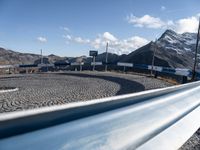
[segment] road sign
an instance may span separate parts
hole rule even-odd
[[[162,72],[163,68],[164,67],[154,66],[152,68],[152,65],[148,65],[148,69],[151,70]]]
[[[89,53],[90,56],[96,57],[98,55],[98,51],[91,50]]]
[[[92,67],[94,65],[98,66],[96,65],[102,65],[102,62],[91,62]]]
[[[119,66],[132,67],[133,67],[133,64],[132,63],[128,63],[118,62],[117,65]]]
[[[71,66],[75,66],[84,65],[84,62],[73,62],[72,61]]]

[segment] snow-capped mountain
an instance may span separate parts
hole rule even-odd
[[[187,33],[179,34],[171,30],[166,30],[158,40],[158,43],[156,44],[159,44],[166,49],[173,50],[180,54],[184,53],[185,51],[192,52],[190,51],[194,52],[196,43],[196,40],[197,34],[193,33]]]
[[[153,52],[155,49],[155,65],[160,66],[175,68],[185,68],[192,69],[192,68],[194,61],[194,54],[196,43],[197,34],[193,33],[187,33],[179,34],[171,30],[166,30],[159,39],[155,42],[151,42],[148,44],[134,51],[121,59],[121,61],[136,63],[141,64],[147,64],[151,65],[152,62]],[[197,61],[200,62],[200,60]]]

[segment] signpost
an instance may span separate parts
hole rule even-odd
[[[92,50],[89,52],[89,55],[93,57],[93,72],[95,69],[95,58],[98,54],[98,51]]]
[[[75,62],[71,63],[71,66],[79,66],[81,72],[82,70],[82,65],[84,65],[84,62]],[[77,68],[76,67],[76,69],[77,69]]]
[[[106,48],[106,58],[105,63],[106,63],[105,67],[105,71],[107,71],[107,67],[108,59],[108,43],[107,41]]]
[[[98,51],[92,50],[89,52],[90,57],[91,56],[96,57],[98,55]]]
[[[126,71],[126,67],[133,67],[133,64],[132,63],[128,63],[118,62],[117,65],[119,66],[123,66],[124,67],[123,72],[125,72]]]

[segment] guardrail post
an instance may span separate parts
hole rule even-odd
[[[126,68],[126,66],[125,65],[123,71],[125,74]]]
[[[182,84],[188,83],[186,82],[188,81],[187,76],[182,76]]]
[[[157,78],[158,74],[157,70],[156,72],[155,70],[154,77],[155,78]]]

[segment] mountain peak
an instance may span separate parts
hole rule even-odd
[[[51,54],[49,55],[47,56],[49,57],[55,57],[57,55]]]
[[[166,30],[158,40],[160,45],[162,45],[163,48],[169,51],[175,51],[177,55],[178,54],[188,53],[189,52],[194,51],[195,44],[196,39],[196,35],[193,33],[186,33],[180,34],[175,32],[175,31],[169,29],[167,30]]]
[[[176,35],[174,36],[178,35],[176,32],[170,29],[167,29],[161,36],[159,39],[159,40],[167,36],[173,36]]]
[[[177,34],[174,30],[170,29],[168,29],[163,33],[165,34],[169,33],[168,34],[170,33],[171,34]]]

